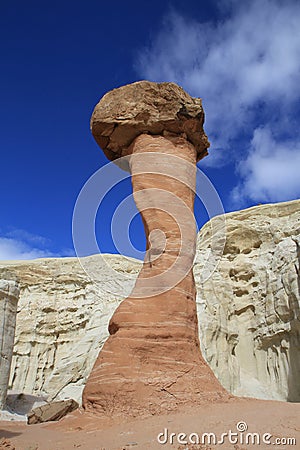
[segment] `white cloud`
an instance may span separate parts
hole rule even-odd
[[[173,11],[167,17],[160,32],[154,39],[150,47],[142,52],[138,58],[137,69],[142,77],[157,81],[175,81],[193,95],[202,97],[206,116],[205,128],[212,145],[211,156],[203,160],[203,164],[218,166],[231,158],[247,160],[246,165],[251,169],[248,173],[238,170],[238,175],[244,178],[235,192],[241,198],[258,199],[260,187],[263,191],[262,197],[274,200],[300,195],[299,185],[295,180],[293,164],[286,157],[284,162],[280,152],[284,149],[284,154],[297,161],[300,147],[291,124],[296,104],[299,100],[300,72],[300,3],[295,0],[278,1],[274,0],[241,1],[220,2],[222,7],[226,4],[226,13],[219,22],[202,23],[185,19]],[[268,157],[263,159],[261,145],[268,149],[271,140],[275,152],[268,151]],[[280,177],[283,181],[283,185],[272,183],[272,178],[277,177],[279,164],[281,168]],[[292,147],[281,138],[282,133],[293,137]],[[253,167],[258,162],[263,163],[261,169]],[[238,141],[239,155],[234,151]],[[267,175],[261,173],[263,169],[268,169]],[[249,148],[252,153],[246,158]],[[256,183],[255,190],[249,187]],[[269,140],[267,144],[262,139]]]
[[[50,240],[42,236],[34,234],[22,229],[16,229],[14,228],[5,234],[5,237],[10,238],[21,241],[25,241],[28,244],[40,246],[44,246],[44,247],[51,244]]]
[[[49,246],[51,249],[51,240],[42,236],[33,234],[23,229],[13,229],[7,232],[2,232],[2,236],[0,236],[0,260],[26,260],[38,258],[61,257],[67,256],[74,257],[75,253],[73,249],[69,249],[67,248],[62,250],[58,253],[49,250]]]
[[[33,259],[37,258],[58,256],[51,252],[34,247],[31,247],[30,245],[23,241],[16,239],[4,237],[0,237],[0,260],[20,260]]]
[[[256,129],[251,143],[249,155],[246,160],[241,162],[238,167],[238,171],[242,176],[242,181],[234,190],[232,194],[233,199],[237,206],[243,204],[244,200],[248,198],[259,202],[272,201],[283,201],[296,198],[300,195],[300,179],[299,175],[300,161],[300,142],[296,141],[276,142],[269,127]]]

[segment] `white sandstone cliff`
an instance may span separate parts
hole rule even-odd
[[[300,278],[299,273],[300,251],[300,200],[272,205],[261,205],[243,211],[226,214],[226,242],[222,257],[217,268],[212,275],[205,283],[201,283],[201,274],[204,269],[202,262],[211,245],[210,222],[204,226],[198,236],[198,250],[194,270],[197,287],[197,296],[201,346],[206,359],[224,386],[234,394],[269,399],[300,401]]]
[[[211,277],[203,283],[200,278],[211,247],[211,223],[215,223],[218,232],[218,218],[214,219],[203,227],[198,237],[198,247],[194,270],[198,293],[197,297],[200,337],[203,354],[224,386],[234,394],[264,398],[300,401],[300,361],[299,316],[300,200],[272,205],[263,205],[226,215],[227,238],[223,256]],[[10,382],[13,390],[30,394],[48,395],[48,399],[73,398],[80,401],[82,389],[99,351],[108,335],[107,328],[110,317],[122,298],[111,291],[114,284],[118,285],[123,298],[130,293],[135,279],[141,267],[141,262],[118,255],[110,255],[105,257],[109,267],[115,271],[116,277],[113,281],[111,271],[100,264],[101,256],[94,256],[82,259],[83,268],[76,258],[46,259],[31,261],[0,263],[0,276],[8,268],[17,277],[21,289],[18,311],[15,343]],[[213,240],[215,248],[222,248],[222,234],[217,232]],[[119,282],[118,275],[124,277]]]
[[[12,363],[10,385],[13,391],[45,396],[50,400],[55,398],[62,399],[71,397],[80,401],[83,387],[100,349],[108,336],[108,321],[121,300],[121,298],[109,293],[111,281],[102,270],[100,283],[93,283],[76,258],[54,258],[10,263],[10,270],[14,271],[19,281],[21,291],[19,301],[14,353]],[[116,255],[110,255],[106,258],[117,273],[133,274],[127,283],[122,286],[124,293],[128,295],[140,268],[140,263],[132,259]],[[85,267],[98,267],[100,256],[90,256],[85,263]]]
[[[2,410],[6,404],[6,400],[8,385],[10,374],[11,363],[13,352],[17,310],[17,306],[19,295],[19,289],[17,283],[13,280],[7,280],[2,278],[0,281],[0,356],[0,410]]]

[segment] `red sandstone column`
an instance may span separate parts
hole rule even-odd
[[[128,154],[135,202],[142,216],[147,240],[147,250],[143,266],[130,297],[124,300],[114,313],[109,325],[110,336],[100,353],[83,392],[83,406],[86,410],[105,415],[142,415],[161,413],[172,410],[183,404],[198,404],[205,401],[228,396],[202,358],[199,343],[195,297],[196,293],[192,269],[195,252],[196,230],[193,212],[197,160],[204,156],[209,145],[202,127],[204,115],[200,99],[193,99],[174,83],[157,84],[143,81],[117,89],[105,95],[96,107],[92,119],[92,130],[96,140],[111,160]]]

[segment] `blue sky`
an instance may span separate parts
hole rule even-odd
[[[136,2],[63,1],[43,2],[18,0],[0,3],[1,95],[1,178],[0,259],[27,259],[46,256],[68,256],[74,254],[72,239],[72,214],[78,194],[89,177],[108,162],[91,136],[89,128],[90,115],[95,105],[105,92],[115,87],[142,79],[177,82],[192,95],[202,98],[206,116],[205,128],[211,142],[210,155],[198,164],[217,189],[226,212],[262,203],[291,200],[300,197],[300,140],[299,129],[300,105],[300,3],[296,0],[276,0],[166,1]],[[96,221],[96,234],[101,252],[117,252],[110,235],[110,220],[114,205],[130,194],[130,180],[125,180],[103,204]],[[135,217],[129,228],[135,247],[142,251],[145,244],[140,218]],[[196,207],[199,227],[209,218],[205,210],[198,201]]]

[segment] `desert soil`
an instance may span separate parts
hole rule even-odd
[[[300,449],[300,404],[240,398],[233,398],[225,402],[207,403],[195,408],[165,415],[142,418],[130,419],[112,423],[109,419],[100,418],[78,411],[57,423],[52,423],[33,425],[18,422],[0,422],[0,449],[13,450],[67,450],[71,449],[90,450],[127,450],[131,449],[142,450],[168,449],[193,450],[199,449],[204,450],[221,449],[225,450],[280,449]],[[230,430],[238,435],[231,435],[231,444],[224,436],[224,443],[215,445],[206,441],[196,445],[196,432],[201,440],[203,433],[215,433],[216,439],[220,441],[222,433],[226,433]],[[245,441],[247,433],[255,433],[259,435],[260,442],[253,444]],[[165,439],[164,429],[168,429],[168,442],[164,444]],[[297,442],[292,444],[288,442],[286,438],[294,438]],[[270,433],[271,437],[267,435],[265,444],[262,440],[265,433]],[[177,433],[171,444],[170,433]],[[157,437],[160,433],[164,433],[160,438],[162,443],[158,442]],[[177,436],[184,432],[187,436]],[[237,432],[238,422],[241,431]],[[242,430],[246,425],[247,431]],[[281,443],[274,441],[280,439]]]

